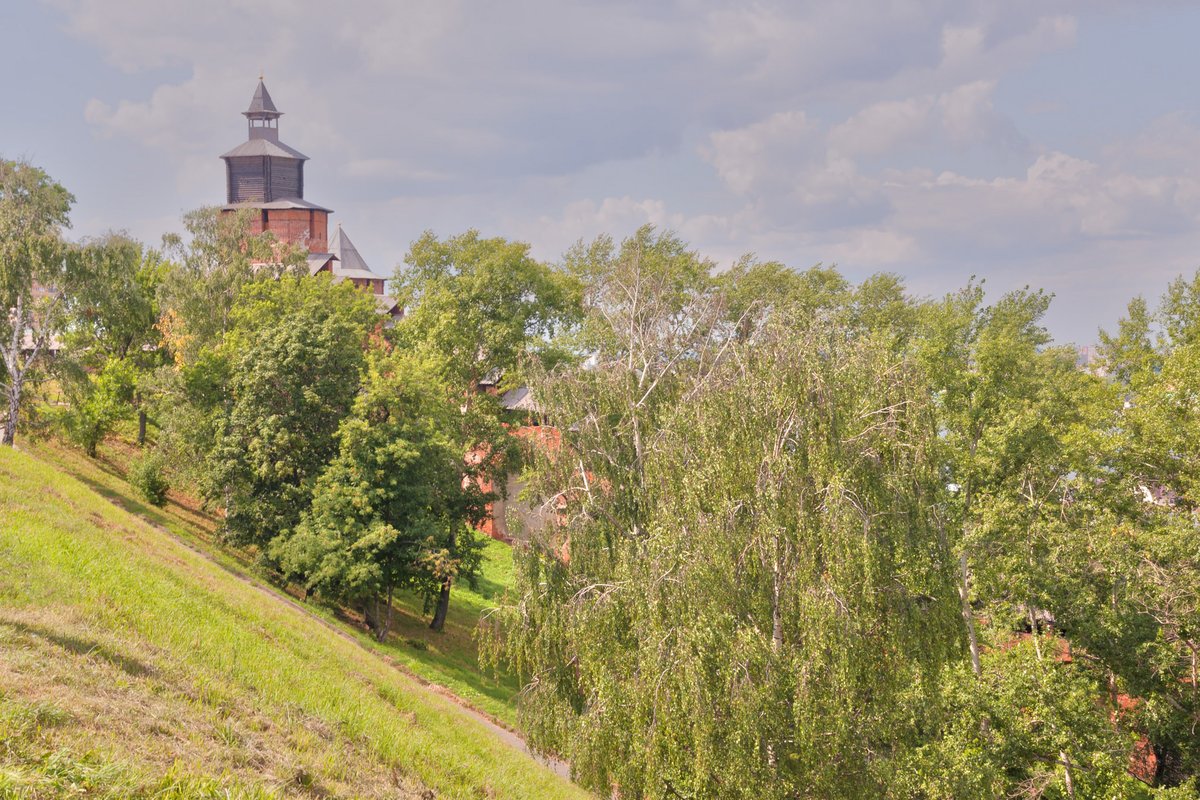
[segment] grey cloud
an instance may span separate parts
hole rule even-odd
[[[1120,3],[1083,0],[970,0],[729,3],[704,0],[645,2],[395,2],[372,0],[330,4],[284,0],[181,2],[142,0],[48,0],[63,13],[70,34],[121,69],[142,74],[167,67],[182,75],[147,93],[98,97],[80,112],[95,133],[154,149],[177,163],[182,206],[220,199],[219,155],[244,135],[240,113],[261,68],[283,112],[283,138],[311,156],[309,186],[345,218],[363,250],[394,256],[424,227],[478,227],[531,239],[541,255],[604,230],[619,234],[645,221],[676,228],[700,248],[723,259],[750,250],[799,265],[838,260],[849,270],[912,269],[916,282],[970,266],[1038,279],[1052,256],[1070,264],[1105,247],[1124,254],[1126,242],[1185,239],[1200,213],[1199,132],[1186,117],[1165,118],[1089,157],[1033,140],[1000,111],[995,98],[1009,75],[1049,52],[1072,47],[1084,20]],[[629,186],[613,186],[607,172],[629,177]]]

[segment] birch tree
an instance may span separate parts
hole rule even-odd
[[[61,308],[69,273],[68,249],[61,237],[62,229],[69,226],[69,211],[75,198],[42,170],[25,162],[0,159],[0,312],[0,356],[3,362],[2,380],[6,407],[0,435],[0,444],[14,445],[21,414],[23,394],[31,372],[51,344],[61,320]]]
[[[545,374],[533,383],[562,444],[538,457],[530,479],[533,493],[555,511],[555,524],[519,556],[517,586],[482,629],[485,655],[514,669],[524,682],[520,717],[536,746],[568,757],[581,783],[605,794],[617,787],[622,797],[880,797],[902,752],[917,736],[915,713],[945,664],[963,651],[952,559],[935,534],[933,508],[938,469],[934,455],[932,410],[915,366],[896,355],[890,337],[859,334],[849,304],[816,313],[775,309],[746,328],[732,318],[706,263],[673,236],[644,229],[618,246],[604,238],[571,251],[567,264],[584,280],[585,320],[576,342],[589,356],[584,366]]]

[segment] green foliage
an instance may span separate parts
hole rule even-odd
[[[478,570],[481,544],[469,526],[482,518],[487,497],[470,478],[463,448],[454,437],[460,414],[451,391],[441,384],[434,371],[414,358],[377,357],[350,414],[337,431],[337,455],[316,483],[312,507],[293,534],[277,539],[271,551],[286,573],[302,580],[309,589],[362,610],[376,637],[382,640],[389,631],[393,596],[397,591],[413,587],[430,601],[447,579],[473,580]]]
[[[368,336],[377,321],[371,298],[349,284],[333,284],[325,277],[286,277],[246,284],[230,314],[231,329],[213,357],[213,378],[228,376],[228,383],[211,397],[224,405],[215,411],[214,442],[207,455],[203,489],[208,498],[224,506],[226,535],[233,541],[265,548],[273,538],[295,527],[309,503],[315,480],[337,451],[335,432],[351,408],[359,383]],[[196,366],[210,362],[200,358]]]
[[[137,381],[137,372],[129,360],[115,358],[106,362],[98,373],[79,375],[63,382],[63,389],[69,405],[57,418],[68,440],[85,450],[88,456],[95,457],[98,444],[110,433],[118,422],[128,416]]]
[[[199,352],[218,344],[229,329],[235,301],[244,285],[263,278],[303,272],[304,252],[280,242],[270,232],[252,233],[255,214],[251,209],[227,214],[216,208],[202,208],[186,214],[183,221],[188,238],[169,236],[164,238],[166,254],[173,262],[158,289],[158,301],[165,314],[159,325],[176,363],[189,363]]]
[[[1150,789],[1126,772],[1132,741],[1111,723],[1103,704],[1104,690],[1088,668],[1078,662],[1062,662],[1042,654],[1033,640],[1009,642],[984,654],[982,675],[976,676],[966,663],[949,668],[935,704],[938,735],[910,755],[889,796],[953,800],[964,797],[1033,796],[1051,798],[1151,797]],[[1046,638],[1040,648],[1055,648],[1054,639]],[[1070,767],[1071,784],[1068,790],[1066,767]]]
[[[442,377],[448,384],[473,390],[483,379],[503,374],[514,387],[515,372],[529,356],[553,363],[563,356],[550,345],[550,337],[574,320],[578,305],[578,287],[566,276],[531,258],[528,245],[499,238],[482,238],[475,230],[440,241],[429,231],[413,243],[405,260],[406,266],[398,268],[393,284],[406,314],[392,331],[393,340],[402,348],[421,352],[424,357],[435,359]]]
[[[880,796],[893,770],[893,760],[919,741],[918,726],[944,666],[959,657],[962,638],[952,562],[927,503],[939,479],[931,411],[918,371],[895,355],[888,337],[847,337],[853,308],[835,308],[806,324],[766,320],[748,344],[721,339],[726,310],[704,264],[673,238],[644,229],[617,249],[607,240],[574,250],[568,264],[584,279],[587,314],[580,337],[593,353],[587,367],[545,374],[533,386],[551,421],[560,425],[562,449],[540,454],[530,478],[536,500],[560,499],[559,525],[520,558],[515,590],[482,634],[489,658],[512,666],[525,683],[520,719],[537,745],[567,756],[583,785],[603,793],[615,784],[626,797],[705,797]]]
[[[778,262],[761,262],[746,256],[718,277],[725,299],[727,320],[735,324],[739,338],[746,339],[774,312],[785,312],[810,321],[816,314],[844,306],[850,295],[851,289],[845,278],[834,268],[828,268],[818,265],[802,272],[793,270]]]
[[[67,301],[69,324],[64,339],[65,348],[86,366],[95,367],[105,358],[127,359],[145,368],[156,365],[161,335],[156,326],[159,316],[156,294],[169,268],[157,252],[143,250],[142,245],[124,234],[111,233],[106,236],[86,243],[73,255],[78,263],[78,279]]]
[[[546,368],[571,357],[571,353],[555,344],[551,337],[576,322],[579,302],[578,285],[573,277],[531,259],[528,245],[499,238],[483,239],[475,230],[441,241],[429,232],[413,243],[406,258],[407,267],[398,268],[393,284],[406,313],[389,334],[396,347],[434,366],[443,383],[459,391],[463,410],[457,438],[465,458],[469,452],[475,481],[493,481],[503,489],[505,472],[516,467],[517,448],[500,425],[502,411],[497,398],[480,392],[484,384],[520,387],[521,373],[530,368]],[[445,568],[431,627],[441,630],[448,610],[454,568]],[[453,536],[447,542],[451,553],[459,549]],[[448,556],[447,565],[456,563],[458,556]]]
[[[1195,735],[1200,716],[1200,541],[1195,532],[1200,505],[1200,347],[1194,334],[1200,330],[1200,302],[1195,301],[1200,273],[1190,281],[1174,281],[1155,314],[1164,327],[1154,351],[1149,351],[1144,332],[1132,338],[1143,358],[1125,360],[1130,368],[1116,376],[1122,393],[1112,401],[1111,430],[1094,445],[1112,488],[1098,494],[1097,524],[1076,527],[1058,556],[1058,571],[1067,577],[1057,594],[1058,612],[1079,644],[1102,661],[1116,690],[1139,699],[1128,716],[1129,724],[1147,735],[1157,762],[1156,780],[1167,787],[1200,775],[1200,743]],[[1121,331],[1145,331],[1145,307],[1131,303],[1131,317],[1121,322]]]
[[[170,487],[168,478],[166,477],[164,460],[158,452],[148,452],[131,463],[126,478],[142,498],[156,506],[164,506],[167,499],[167,493]]]
[[[156,327],[162,341],[162,355],[168,362],[144,385],[148,405],[160,427],[158,443],[173,473],[190,483],[199,484],[206,480],[206,465],[222,419],[227,411],[233,355],[223,343],[232,328],[235,304],[244,287],[253,282],[300,271],[304,254],[292,247],[280,244],[271,233],[253,234],[254,216],[250,211],[226,213],[214,208],[201,208],[186,215],[183,222],[189,238],[164,237],[165,254],[171,259],[164,267],[155,293],[159,316]],[[288,315],[288,309],[276,308],[278,318]]]
[[[32,299],[33,280],[46,280],[61,263],[61,229],[69,226],[69,211],[76,198],[41,169],[23,161],[13,161],[0,158],[0,308],[16,307],[18,297],[28,301]],[[9,326],[10,320],[2,319],[0,326]]]
[[[22,407],[25,385],[62,324],[61,299],[72,279],[72,260],[66,256],[70,248],[61,239],[61,230],[69,225],[68,213],[75,198],[42,170],[27,163],[0,158],[0,331],[0,383],[6,408],[0,422],[0,444],[13,445]],[[35,284],[41,289],[35,293]]]
[[[1108,373],[1119,383],[1126,386],[1130,385],[1136,376],[1148,376],[1157,370],[1157,356],[1152,340],[1152,319],[1144,298],[1136,297],[1127,305],[1127,316],[1120,321],[1116,335],[1111,335],[1101,329],[1099,335],[1102,364]]]

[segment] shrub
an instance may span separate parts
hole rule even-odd
[[[127,476],[128,481],[144,499],[156,506],[161,506],[165,504],[169,483],[165,475],[162,457],[156,453],[148,453],[132,463]]]
[[[89,457],[95,457],[98,445],[108,434],[119,420],[128,415],[137,374],[129,362],[113,358],[95,375],[81,374],[64,381],[63,389],[69,404],[59,415],[59,422],[67,438],[73,443],[83,448]]]

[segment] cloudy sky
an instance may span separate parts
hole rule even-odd
[[[979,274],[994,293],[1029,284],[1056,294],[1049,324],[1060,341],[1093,342],[1097,326],[1112,327],[1131,295],[1158,296],[1171,278],[1200,267],[1200,4],[1185,2],[1078,0],[880,0],[712,2],[705,0],[437,2],[266,0],[7,0],[0,8],[1,155],[39,163],[76,194],[75,236],[122,228],[153,244],[190,208],[224,201],[222,153],[246,139],[243,116],[260,71],[281,111],[281,139],[307,154],[306,197],[331,208],[375,270],[388,275],[422,229],[449,234],[472,228],[529,242],[539,257],[554,260],[574,241],[605,232],[622,237],[646,221],[671,229],[723,265],[746,251],[799,268],[834,263],[855,280],[881,269],[900,273],[918,294],[941,295]]]

